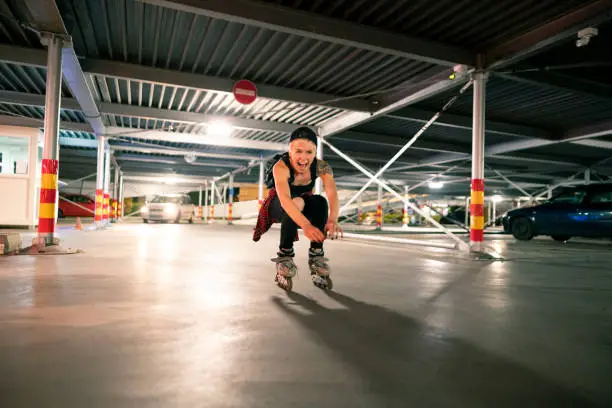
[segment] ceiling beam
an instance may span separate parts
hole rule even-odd
[[[217,161],[196,161],[192,163],[188,163],[183,160],[179,160],[171,158],[155,157],[140,155],[121,154],[116,156],[117,160],[120,162],[130,161],[135,162],[152,163],[150,164],[157,163],[168,164],[184,166],[188,168],[192,166],[207,167],[214,167],[212,168],[221,167],[236,168],[242,165],[242,163],[215,160]]]
[[[4,115],[0,115],[0,125],[30,127],[42,129],[44,124],[44,120],[42,119],[21,117],[16,116]],[[83,132],[92,132],[91,126],[87,123],[83,123],[67,121],[60,121],[60,130],[67,130]]]
[[[262,2],[247,0],[208,0],[204,2],[197,0],[139,0],[146,3],[223,20],[244,24],[333,43],[440,65],[451,66],[458,64],[475,65],[475,54],[469,50],[386,31],[320,15]]]
[[[485,130],[487,133],[504,135],[516,137],[534,137],[554,140],[559,138],[558,136],[549,131],[534,127],[490,120],[486,120]],[[432,124],[438,126],[461,129],[471,132],[472,128],[472,118],[468,116],[452,114],[445,112]],[[436,113],[412,107],[408,107],[398,112],[386,116],[394,119],[419,123],[427,123]]]
[[[168,148],[159,148],[128,145],[115,145],[111,145],[111,149],[116,152],[132,152],[136,153],[160,155],[177,156],[184,156],[188,153],[185,149],[181,150]],[[226,154],[216,153],[202,152],[195,150],[190,151],[197,157],[201,157],[222,159],[245,160],[245,161],[258,160],[260,156],[252,155]]]
[[[80,64],[84,73],[88,74],[147,82],[158,85],[173,86],[231,94],[235,83],[232,79],[203,75],[122,62],[96,59],[81,59]],[[336,95],[261,84],[256,84],[259,98],[283,101],[349,110],[367,112],[371,110],[372,106],[370,101],[358,98],[342,99]],[[21,65],[44,68],[46,67],[46,50],[0,44],[0,61],[7,63]]]
[[[348,112],[326,121],[320,126],[319,133],[320,137],[327,138],[346,130],[371,121],[377,118],[419,102],[423,100],[463,85],[469,79],[467,75],[459,75],[451,81],[450,76],[455,71],[449,68],[441,69],[438,66],[427,71],[410,81],[412,85],[402,91],[386,97],[383,100],[379,109],[371,113],[361,112]]]
[[[103,114],[149,119],[177,122],[201,124],[217,121],[225,121],[238,129],[260,130],[284,133],[290,133],[300,126],[291,124],[264,120],[241,118],[232,116],[214,115],[137,106],[103,102],[99,104],[99,112]],[[0,103],[40,107],[44,107],[45,103],[45,97],[44,95],[10,91],[0,91]],[[78,102],[72,98],[62,98],[62,109],[77,110],[81,110]]]
[[[500,73],[492,72],[495,76],[511,81],[538,87],[558,90],[590,96],[612,99],[612,86],[597,82],[595,82],[573,76],[549,71],[545,72],[509,73]]]
[[[299,127],[298,125],[263,120],[242,118],[233,116],[211,115],[208,114],[162,109],[104,102],[100,104],[100,111],[105,114],[115,115],[145,119],[150,119],[197,124],[204,124],[219,121],[224,121],[236,128],[240,129],[257,130],[285,133],[290,133]]]
[[[174,132],[128,128],[109,126],[106,135],[112,138],[149,140],[177,143],[182,143],[202,145],[231,147],[238,148],[243,148],[268,151],[283,151],[287,149],[286,144],[251,140],[230,137],[226,138],[215,137],[199,134]]]
[[[557,140],[533,139],[520,140],[496,144],[485,148],[485,157],[500,155],[504,155],[508,153],[536,148],[562,143],[573,143],[580,144],[585,140],[612,134],[612,122],[608,121],[582,128],[571,130],[565,133],[563,137]],[[453,153],[446,153],[431,157],[418,163],[422,165],[445,164],[464,159],[469,158],[471,154]],[[389,170],[396,171],[404,169],[400,166]]]
[[[59,140],[60,146],[69,147],[75,147],[84,148],[97,149],[98,144],[97,140],[89,139],[71,138],[73,137],[60,136]]]
[[[612,19],[612,0],[597,0],[544,24],[530,31],[492,47],[485,51],[488,70],[493,70],[502,68],[520,61],[545,50],[560,42],[571,39],[582,29],[592,25],[597,25]]]
[[[80,106],[93,130],[97,134],[105,134],[105,126],[102,120],[96,103],[86,83],[85,78],[77,57],[70,41],[68,41],[69,34],[65,27],[60,13],[55,1],[43,0],[25,0],[25,4],[29,12],[28,19],[32,25],[43,32],[56,34],[64,37],[62,52],[62,67],[63,79],[67,84]],[[41,43],[46,42],[41,37]]]

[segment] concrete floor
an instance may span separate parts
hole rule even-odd
[[[273,265],[268,259],[274,255],[278,231],[270,231],[260,243],[252,243],[248,226],[121,224],[104,231],[63,231],[63,245],[86,249],[85,254],[2,257],[0,261],[0,407],[352,407],[612,407],[612,389],[606,377],[612,367],[612,252],[609,245],[560,244],[544,239],[521,244],[507,239],[493,242],[509,257],[507,262],[471,261],[439,249],[389,247],[350,241],[335,241],[326,243],[333,270],[335,290],[328,294],[314,287],[307,276],[304,238],[296,245],[301,272],[291,295],[273,285]]]

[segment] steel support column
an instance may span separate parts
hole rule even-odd
[[[103,225],[103,206],[104,200],[103,196],[104,182],[104,162],[106,139],[104,136],[98,136],[97,159],[96,191],[95,202],[95,211],[94,222],[97,228]]]
[[[115,222],[118,218],[118,209],[119,199],[118,201],[119,193],[119,181],[120,167],[115,165],[114,170],[114,174],[113,193],[112,218]]]
[[[484,157],[485,135],[485,94],[486,72],[478,71],[473,74],[474,81],[473,88],[473,118],[472,141],[472,170],[471,193],[471,203],[470,244],[473,251],[482,251],[483,247],[484,233]]]
[[[203,213],[203,217],[207,222],[209,218],[209,213],[210,209],[209,204],[209,198],[208,181],[205,181],[204,190],[204,203],[207,210]]]
[[[408,207],[407,203],[409,199],[409,191],[408,186],[405,186],[404,193],[405,199],[403,208],[402,225],[404,229],[408,229]]]
[[[122,173],[120,174],[119,195],[119,218],[123,218],[124,216],[124,174]]]
[[[202,185],[200,185],[199,187],[199,191],[198,210],[198,219],[202,219],[202,198],[203,192]]]
[[[591,169],[589,168],[588,167],[585,171],[584,175],[585,177],[585,184],[590,184],[591,180]]]
[[[228,220],[228,225],[232,225],[233,223],[233,206],[234,188],[233,183],[234,185],[234,175],[230,173],[228,184],[228,215],[227,222]]]
[[[209,216],[209,223],[214,223],[215,214],[214,213],[215,197],[215,193],[216,189],[215,186],[215,182],[214,179],[211,183],[210,197]]]
[[[383,219],[383,212],[382,207],[383,193],[382,186],[378,185],[377,205],[376,222],[377,228],[376,226],[377,231],[382,229]]]
[[[63,41],[59,36],[51,35],[45,39],[47,47],[47,70],[44,127],[44,140],[39,208],[38,231],[38,245],[53,245],[56,222],[58,198],[59,141],[59,130],[61,95],[62,73],[61,52],[62,54]]]
[[[258,195],[258,210],[260,209],[264,199],[264,185],[265,167],[265,163],[263,159],[264,158],[262,158],[259,164],[259,174]]]
[[[316,152],[316,157],[319,161],[323,159],[323,144],[318,142]],[[315,194],[321,194],[322,190],[322,182],[320,178],[317,178],[315,184]]]
[[[103,224],[106,225],[109,223],[109,199],[110,177],[111,155],[110,147],[107,140],[105,145],[104,176],[103,199]]]

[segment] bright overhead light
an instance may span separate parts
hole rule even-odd
[[[207,125],[207,134],[211,136],[226,138],[230,137],[233,131],[233,127],[225,122],[219,121],[215,121]]]
[[[492,202],[497,203],[502,202],[504,199],[504,197],[500,195],[493,195],[491,198]]]
[[[444,185],[444,183],[440,182],[430,182],[429,185],[430,188],[435,189],[439,189],[443,187]]]

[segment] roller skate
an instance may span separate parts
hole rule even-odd
[[[279,252],[277,257],[270,260],[276,263],[276,273],[274,281],[280,287],[289,292],[292,290],[292,279],[297,273],[297,267],[293,260],[294,253],[285,253]]]
[[[331,290],[333,285],[332,281],[329,275],[329,270],[328,259],[324,257],[323,250],[315,250],[311,249],[309,252],[309,258],[308,262],[311,274],[312,281],[315,286],[322,289]]]

